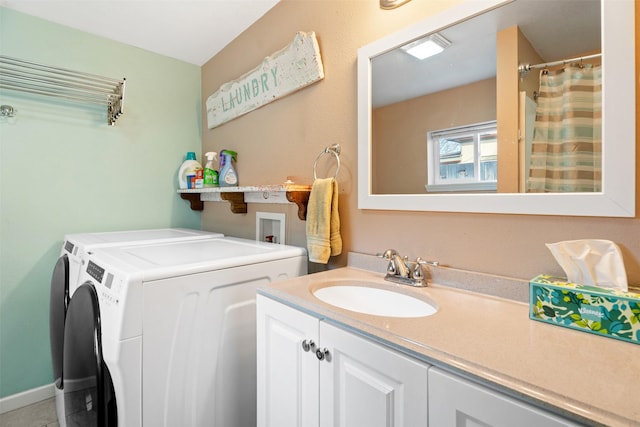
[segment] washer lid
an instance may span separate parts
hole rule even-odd
[[[95,249],[92,254],[92,259],[99,264],[105,264],[116,268],[126,274],[140,274],[146,279],[203,271],[207,271],[288,258],[307,256],[304,248],[230,237],[223,238],[153,244],[112,247]]]
[[[163,266],[172,266],[205,262],[209,263],[224,260],[241,258],[243,264],[268,259],[275,259],[304,254],[302,249],[289,246],[263,243],[250,240],[236,239],[226,238],[187,242],[180,242],[165,244],[124,247],[122,251],[154,265]]]
[[[75,245],[97,247],[149,242],[159,242],[179,240],[191,240],[205,238],[210,238],[223,237],[222,233],[212,232],[182,228],[166,228],[164,229],[151,229],[119,231],[111,232],[89,233],[69,234],[65,236],[65,241],[69,241]]]

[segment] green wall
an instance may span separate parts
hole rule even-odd
[[[200,228],[200,214],[190,210],[187,203],[177,196],[177,171],[187,151],[196,151],[200,160],[201,134],[201,71],[199,67],[22,14],[0,7],[0,54],[71,69],[117,78],[127,77],[124,113],[112,128],[106,124],[106,113],[98,108],[0,90],[0,104],[10,104],[19,111],[13,119],[0,118],[0,398],[52,383],[48,326],[50,277],[65,233],[168,227]]]

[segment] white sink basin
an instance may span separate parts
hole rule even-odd
[[[437,309],[435,305],[412,296],[390,290],[364,286],[348,282],[344,282],[319,288],[313,291],[314,296],[326,303],[351,311],[372,315],[390,317],[401,317],[405,318],[429,316],[436,313]]]

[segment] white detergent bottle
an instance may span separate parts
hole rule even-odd
[[[225,149],[220,152],[221,158],[221,162],[219,178],[219,186],[224,187],[238,186],[238,176],[233,164],[237,159],[237,153],[234,151]]]
[[[186,156],[186,160],[182,164],[179,170],[178,175],[179,185],[180,189],[184,189],[191,188],[190,183],[187,177],[193,176],[197,178],[198,171],[202,171],[202,167],[200,163],[196,161],[196,156],[195,152],[188,152]],[[192,187],[197,189],[197,183]]]
[[[218,171],[214,168],[214,162],[216,159],[217,152],[208,152],[204,154],[207,159],[204,169],[204,188],[219,187],[219,175]]]

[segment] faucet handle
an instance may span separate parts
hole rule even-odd
[[[415,262],[416,265],[428,265],[436,267],[439,266],[439,262],[437,261],[432,261],[424,260],[420,257],[418,257]]]
[[[414,279],[418,279],[420,280],[424,279],[424,273],[422,269],[422,265],[427,263],[419,257],[417,257],[413,268],[412,275]]]
[[[412,273],[414,278],[419,279],[423,279],[424,277],[424,273],[422,267],[422,265],[438,266],[440,262],[436,261],[426,261],[419,257],[417,257],[414,263],[414,265]]]

